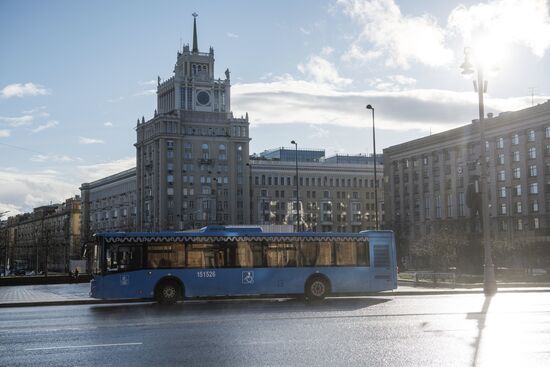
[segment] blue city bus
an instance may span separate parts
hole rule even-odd
[[[163,304],[170,304],[192,297],[290,295],[304,295],[311,300],[320,300],[330,295],[357,294],[397,289],[397,268],[394,234],[390,231],[365,231],[358,233],[266,233],[259,227],[235,228],[220,226],[209,226],[193,232],[101,233],[95,235],[96,241],[92,251],[92,268],[91,297],[103,299],[154,299]]]

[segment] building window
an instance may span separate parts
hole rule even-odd
[[[452,217],[453,215],[453,197],[452,193],[449,193],[447,196],[447,217]]]
[[[502,170],[498,172],[498,180],[501,181],[505,181],[505,172],[506,171]]]
[[[517,196],[521,196],[522,192],[521,187],[521,185],[516,185],[514,188],[514,195]]]
[[[523,202],[520,201],[516,202],[516,212],[517,214],[521,214],[522,212],[522,203]]]
[[[435,197],[435,204],[436,218],[441,218],[441,201],[440,196],[438,193]]]
[[[430,197],[424,197],[424,216],[426,219],[430,218]]]
[[[520,160],[520,156],[519,151],[513,151],[512,154],[512,160],[515,162],[519,162]]]
[[[529,168],[529,173],[530,177],[536,177],[537,175],[537,166],[535,165],[530,165]]]
[[[497,147],[497,149],[501,149],[504,148],[504,139],[502,137],[498,137],[496,141]],[[487,149],[488,147],[488,142],[486,142],[486,150],[489,150]]]
[[[533,218],[533,228],[535,229],[539,229],[540,227],[540,225],[539,218],[535,218],[537,217]]]
[[[523,221],[520,217],[520,219],[517,219],[516,224],[516,230],[518,231],[522,231],[523,229]]]
[[[504,163],[504,155],[503,153],[499,153],[498,156],[497,163],[500,165],[504,165],[505,161]]]
[[[505,203],[501,203],[500,208],[500,214],[502,215],[506,215],[507,213],[507,208]]]
[[[201,145],[201,155],[202,159],[208,159],[210,158],[209,151],[209,145],[205,143]]]
[[[499,197],[501,198],[505,198],[506,196],[506,187],[501,187],[499,190]]]
[[[464,217],[462,216],[466,215],[464,213],[464,209],[465,199],[464,192],[459,192],[458,203],[458,216]]]
[[[536,183],[531,183],[529,186],[529,193],[532,194],[538,194],[538,184]]]
[[[220,144],[218,150],[218,159],[222,161],[223,161],[227,160],[227,156],[226,147],[224,144]]]
[[[518,145],[519,143],[519,135],[517,134],[513,134],[511,138],[511,141],[512,145]]]
[[[520,179],[521,177],[521,171],[519,167],[515,167],[514,169],[513,167],[513,178],[516,179]]]
[[[535,147],[530,147],[528,150],[528,155],[529,159],[535,159],[536,157],[536,151]]]
[[[546,127],[545,130],[545,136],[546,138],[550,138],[550,126],[548,127]]]
[[[184,143],[184,156],[183,158],[188,160],[192,159],[192,144],[190,143]]]
[[[531,211],[534,213],[538,212],[539,210],[538,200],[535,200],[531,202]]]
[[[532,142],[535,141],[535,131],[533,130],[529,130],[527,135],[528,137],[528,141]]]

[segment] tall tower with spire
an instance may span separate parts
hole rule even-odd
[[[249,153],[249,126],[248,117],[235,118],[231,112],[230,97],[230,72],[226,70],[224,79],[214,77],[214,50],[211,46],[208,52],[200,52],[198,47],[197,14],[193,12],[193,42],[191,50],[188,44],[178,51],[173,76],[165,80],[158,78],[157,93],[157,106],[153,118],[147,121],[138,119],[136,151],[137,203],[138,229],[147,231],[172,230],[183,230],[211,224],[244,224],[249,217],[249,180],[245,179]]]

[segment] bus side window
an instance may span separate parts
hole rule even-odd
[[[319,243],[319,255],[317,259],[316,265],[319,266],[328,266],[332,265],[332,251],[333,245],[331,241],[325,241]]]
[[[320,254],[319,242],[314,242],[302,242],[297,246],[299,253],[298,258],[298,262],[299,266],[312,266],[316,265],[318,259]]]
[[[147,245],[146,260],[146,268],[160,268],[183,267],[185,263],[185,253],[183,244],[179,243],[150,243]]]
[[[252,267],[253,265],[253,257],[251,247],[249,242],[243,241],[242,242],[238,242],[237,247],[237,266],[244,267]]]
[[[111,255],[109,267],[109,271],[125,270],[129,270],[143,267],[142,266],[142,246],[119,246],[117,247],[112,247],[110,250]]]
[[[268,245],[266,249],[267,253],[267,266],[270,267],[275,267],[282,266],[279,264],[278,253],[278,245],[274,243],[272,243]]]
[[[360,266],[370,266],[369,249],[369,244],[368,240],[363,242],[358,242],[356,243],[357,249],[357,265]]]
[[[343,266],[353,266],[357,265],[357,258],[355,242],[335,242],[334,244],[336,247],[336,265]]]

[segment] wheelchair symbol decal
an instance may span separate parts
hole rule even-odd
[[[120,285],[125,286],[129,285],[129,275],[121,275],[120,278]]]
[[[254,272],[252,271],[243,271],[242,274],[242,284],[254,284]]]

